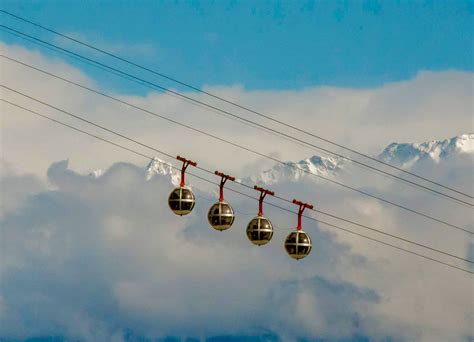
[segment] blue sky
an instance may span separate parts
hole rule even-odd
[[[350,1],[159,1],[71,1],[4,1],[2,8],[78,37],[198,86],[206,85],[240,85],[247,89],[298,89],[319,85],[354,87],[371,87],[394,81],[412,78],[419,70],[473,70],[473,25],[474,1]],[[3,15],[2,23],[52,41],[54,37]],[[134,92],[138,90],[128,83],[118,85],[115,80],[110,86]],[[87,70],[100,80],[106,81],[110,78],[94,70]],[[3,33],[2,38],[8,42],[19,40]]]
[[[8,107],[1,107],[2,149],[0,184],[3,205],[0,213],[1,257],[0,262],[0,341],[46,342],[79,341],[173,341],[191,337],[211,341],[385,341],[461,341],[471,338],[472,280],[453,271],[308,219],[303,224],[315,244],[311,256],[297,263],[287,257],[282,244],[297,218],[267,205],[265,211],[276,227],[272,243],[260,249],[250,245],[244,231],[257,209],[255,201],[226,192],[226,197],[238,213],[233,229],[219,234],[208,226],[207,213],[217,188],[189,178],[198,198],[193,215],[178,219],[169,209],[166,199],[173,187],[170,175],[150,176],[145,167],[150,161]],[[242,1],[238,2],[26,1],[4,0],[0,7],[198,86],[224,85],[211,91],[348,146],[375,156],[391,142],[420,142],[453,137],[472,129],[473,45],[474,2],[365,2]],[[282,166],[241,149],[219,143],[106,99],[46,78],[13,63],[1,62],[1,77],[4,84],[154,147],[154,151],[135,145],[4,90],[1,95],[12,101],[151,156],[161,150],[195,159],[203,169],[219,169],[244,180],[268,187],[284,198],[299,198],[347,220],[314,216],[392,244],[390,237],[362,230],[363,225],[464,256],[472,250],[464,234],[452,234],[441,227],[374,202],[314,177],[304,178]],[[178,100],[157,96],[128,96],[126,100],[161,115],[286,161],[298,161],[319,153],[228,120]],[[323,176],[468,228],[473,226],[466,209],[364,173],[339,162],[335,171],[320,169]],[[149,90],[68,59],[61,63],[62,56],[2,33],[0,40],[25,46],[27,50],[1,46],[2,53],[39,65],[89,85],[95,78],[106,93],[116,91],[142,95]],[[470,153],[454,154],[436,164],[420,162],[410,170],[455,188],[466,189],[472,182]],[[3,24],[131,71],[128,67],[0,14]],[[374,89],[356,90],[317,88],[323,85]],[[68,62],[83,69],[87,76],[80,78]],[[55,60],[29,53],[33,47]],[[381,86],[400,79],[406,81],[396,86]],[[227,87],[235,84],[258,93]],[[133,70],[151,81],[154,76]],[[216,181],[199,169],[197,174]],[[359,227],[349,224],[348,219],[361,223]]]
[[[207,212],[216,188],[191,179],[198,199],[193,216],[180,219],[170,212],[166,198],[172,188],[170,176],[147,176],[147,160],[73,133],[15,109],[2,107],[3,151],[0,166],[7,165],[0,177],[5,192],[0,231],[5,243],[0,290],[0,341],[61,342],[122,340],[129,341],[222,341],[287,341],[289,336],[301,337],[298,341],[362,341],[465,340],[470,339],[472,308],[466,300],[472,292],[471,279],[364,239],[306,220],[304,226],[315,244],[310,258],[295,264],[283,251],[283,240],[296,222],[288,213],[265,208],[275,227],[274,242],[263,249],[251,247],[243,231],[257,208],[256,203],[229,193],[229,199],[238,214],[234,228],[221,235],[208,227]],[[472,128],[473,46],[474,2],[370,1],[239,1],[28,1],[4,0],[0,7],[200,87],[224,85],[211,91],[341,143],[373,155],[392,142],[420,142],[454,137]],[[450,234],[443,228],[410,216],[313,179],[284,177],[273,183],[273,172],[260,174],[275,165],[257,156],[188,132],[140,112],[38,75],[30,70],[2,62],[2,83],[157,148],[154,152],[137,149],[151,156],[160,149],[196,160],[201,167],[223,170],[242,179],[268,184],[278,195],[314,203],[316,208],[408,238],[464,255],[473,250],[463,234]],[[296,161],[320,153],[226,120],[182,101],[158,96],[129,96],[126,100],[183,123],[256,149],[278,159]],[[462,208],[353,170],[349,165],[327,174],[349,185],[440,217],[448,217],[464,228],[473,224]],[[0,40],[25,46],[27,50],[1,46],[2,53],[63,73],[66,78],[89,84],[95,79],[105,91],[142,95],[150,90],[69,59],[64,62],[81,68],[89,77],[79,78],[75,69],[61,64],[62,56],[1,32]],[[411,169],[443,184],[462,189],[471,183],[470,154],[460,153],[447,161]],[[132,72],[151,80],[155,78],[1,14],[1,23]],[[8,100],[49,115],[103,137],[108,137],[57,112],[5,91]],[[343,220],[340,226],[365,234]],[[34,48],[54,60],[29,53]],[[399,80],[410,80],[396,86],[381,86]],[[248,92],[227,87],[240,84]],[[339,87],[334,89],[316,88],[325,85]]]

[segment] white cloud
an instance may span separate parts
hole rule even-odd
[[[144,168],[146,161],[2,104],[2,186],[1,249],[0,336],[64,335],[89,340],[120,340],[128,331],[145,336],[208,336],[218,334],[255,334],[267,329],[286,339],[295,335],[333,338],[366,335],[376,339],[391,335],[400,340],[460,340],[471,334],[471,277],[343,233],[304,223],[316,246],[308,259],[295,263],[284,254],[281,244],[295,218],[267,207],[266,211],[278,228],[271,245],[256,249],[247,242],[243,230],[250,216],[240,215],[231,231],[219,234],[208,228],[204,214],[210,204],[201,199],[212,197],[206,185],[192,217],[179,218],[170,213],[165,200],[171,188],[168,179],[157,177],[147,181]],[[450,137],[472,128],[472,73],[452,72],[421,72],[415,79],[372,89],[313,88],[300,91],[246,91],[238,87],[210,87],[206,89],[313,131],[363,150],[376,152],[393,140],[416,141]],[[191,133],[11,64],[2,60],[2,82],[160,148],[196,159],[207,169],[219,168],[243,178],[272,164],[261,159]],[[288,197],[293,193],[323,209],[463,255],[468,255],[470,245],[465,236],[307,177],[297,183],[274,185],[277,192]],[[286,160],[298,160],[315,152],[275,138],[168,97],[151,91],[146,97],[124,96],[127,100],[246,145]],[[401,188],[397,185],[351,169],[341,174],[342,180],[432,213],[462,225],[472,225],[472,219],[454,204]],[[94,87],[94,81],[69,65],[14,46],[1,45],[2,52]],[[471,183],[470,159],[461,158],[446,165],[420,165],[418,170],[459,188]],[[86,127],[50,110],[2,90],[1,96],[79,126]],[[256,206],[228,192],[229,199],[241,212],[252,213]],[[107,170],[99,177],[81,176],[99,168]],[[190,178],[198,188],[203,184]],[[67,162],[50,163],[67,158]]]
[[[422,72],[415,79],[366,90],[322,87],[296,91],[257,91],[247,92],[238,87],[206,87],[207,90],[301,127],[306,127],[320,135],[374,154],[392,141],[424,141],[428,139],[451,137],[465,132],[472,124],[472,103],[473,93],[471,72],[435,72]],[[154,146],[197,159],[210,168],[219,167],[242,176],[250,175],[257,169],[268,168],[273,162],[254,164],[262,158],[224,144],[138,111],[130,109],[72,86],[6,61],[2,61],[2,80],[9,85],[60,107],[127,134]],[[73,168],[86,171],[105,167],[121,157],[136,163],[137,159],[117,152],[102,143],[81,137],[2,103],[3,141],[3,159],[24,170],[38,170],[42,176],[51,160],[70,158]],[[150,91],[146,97],[124,96],[120,97],[148,109],[268,154],[277,155],[284,160],[297,160],[315,154],[314,150],[293,144],[187,103],[160,93]],[[58,60],[49,60],[36,53],[17,47],[3,44],[1,48],[4,54],[26,61],[81,83],[95,85],[86,75]],[[54,111],[2,89],[2,96],[70,122],[76,122]],[[266,123],[254,115],[233,109],[247,118]],[[31,149],[30,131],[35,131],[35,150]],[[300,137],[324,147],[333,148],[312,138]],[[294,135],[295,133],[271,123],[269,125]],[[216,103],[199,95],[189,94],[203,100]],[[218,104],[227,110],[232,107]],[[216,155],[222,158],[216,162]],[[118,78],[116,82],[126,82]]]
[[[180,218],[171,214],[165,199],[172,186],[167,178],[155,178],[146,182],[146,173],[132,164],[117,163],[98,178],[78,175],[67,168],[67,161],[51,165],[47,177],[56,190],[39,192],[31,196],[16,210],[5,214],[2,221],[2,240],[9,242],[2,247],[3,260],[1,266],[3,301],[1,334],[42,335],[66,334],[70,337],[99,340],[104,328],[110,335],[129,329],[146,336],[185,335],[189,336],[247,332],[257,327],[263,327],[281,333],[322,333],[311,330],[298,331],[293,328],[299,314],[322,315],[319,319],[329,325],[332,314],[340,314],[348,320],[346,331],[339,331],[334,322],[323,333],[345,336],[358,331],[350,321],[355,312],[345,309],[357,302],[364,307],[377,303],[377,294],[340,281],[330,273],[338,268],[338,260],[344,257],[348,266],[352,257],[349,249],[332,240],[334,236],[316,229],[312,231],[316,250],[324,248],[329,253],[315,262],[322,265],[321,270],[312,269],[310,260],[296,264],[282,253],[281,242],[287,232],[277,230],[274,245],[268,248],[257,248],[249,243],[240,228],[247,219],[240,217],[232,231],[222,235],[210,229],[203,214],[208,203],[199,203],[193,216]],[[324,303],[326,313],[315,307],[294,305],[304,293]],[[338,298],[339,287],[343,288],[340,305],[321,297],[328,295]],[[11,317],[17,317],[16,326],[6,324]],[[294,317],[287,318],[287,312],[294,312]],[[354,263],[361,265],[360,258],[356,257]],[[243,201],[234,199],[236,207]],[[371,294],[361,297],[359,291]],[[363,314],[360,319],[370,319]]]

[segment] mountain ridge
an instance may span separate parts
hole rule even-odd
[[[382,161],[396,166],[408,169],[412,167],[418,162],[423,160],[430,159],[437,163],[455,154],[474,154],[474,133],[460,135],[449,139],[439,140],[432,140],[428,142],[416,143],[391,143],[376,157]],[[345,160],[335,157],[326,157],[314,155],[296,162],[289,161],[284,164],[278,164],[269,169],[263,171],[256,175],[247,178],[250,182],[270,185],[283,181],[290,181],[295,182],[306,176],[307,172],[313,173],[327,177],[334,177],[345,168]],[[146,176],[148,181],[156,175],[169,175],[174,186],[179,186],[180,171],[173,169],[172,165],[156,157],[154,157],[146,167]]]
[[[390,143],[376,158],[384,162],[400,167],[408,169],[412,167],[419,161],[425,160],[429,158],[438,163],[443,159],[448,158],[454,154],[474,154],[474,133],[457,135],[452,138],[441,140],[432,140],[428,142],[418,143]],[[334,177],[339,172],[344,169],[345,163],[343,159],[334,157],[325,157],[314,155],[314,156],[295,162],[288,162],[284,165],[280,164],[262,172],[259,175],[248,178],[253,182],[257,183],[261,182],[265,184],[273,184],[283,180],[297,181],[303,177],[309,172],[328,177]]]
[[[474,153],[474,133],[464,134],[448,139],[440,140],[432,140],[428,142],[416,143],[392,143],[388,145],[378,157],[381,160],[388,163],[406,168],[410,168],[418,161],[429,159],[437,163],[446,158],[456,153],[461,154],[470,153]]]

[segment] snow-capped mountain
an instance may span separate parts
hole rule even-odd
[[[104,174],[104,170],[102,169],[98,169],[96,170],[95,170],[89,173],[89,176],[93,178],[98,178]]]
[[[146,170],[147,180],[150,180],[153,176],[158,175],[170,175],[171,181],[174,186],[178,186],[180,183],[180,172],[173,168],[171,164],[164,161],[156,157],[154,157],[147,166]]]
[[[252,182],[256,183],[273,184],[282,180],[297,181],[309,172],[325,176],[334,176],[342,167],[344,161],[338,158],[327,157],[323,157],[315,155],[295,163],[296,162],[287,162],[285,165],[279,164],[268,170],[262,172],[258,175],[250,178]]]
[[[408,169],[413,166],[416,162],[430,158],[434,161],[437,162],[450,156],[459,154],[474,153],[474,134],[465,134],[445,140],[434,140],[429,142],[419,143],[393,143],[387,146],[384,150],[377,158],[385,162]],[[323,157],[315,155],[315,156],[302,160],[296,163],[287,161],[286,165],[279,164],[268,170],[261,172],[259,175],[251,177],[250,180],[255,183],[272,184],[282,181],[297,181],[307,175],[307,171],[327,177],[333,177],[343,170],[345,161],[339,158]]]
[[[387,146],[377,158],[385,162],[408,169],[418,162],[423,160],[430,159],[436,162],[454,155],[463,154],[474,154],[474,134],[464,134],[450,139],[440,140],[434,140],[429,142],[419,143],[393,143]],[[322,157],[314,154],[314,156],[295,162],[287,162],[285,165],[279,164],[254,176],[248,178],[243,182],[269,185],[286,181],[295,182],[308,175],[308,172],[317,174],[329,178],[334,177],[343,170],[347,163],[343,159],[330,157]],[[156,157],[147,165],[146,172],[147,181],[156,175],[166,175],[170,176],[172,184],[178,187],[180,180],[180,172],[172,167],[172,165]]]
[[[474,153],[474,134],[464,134],[459,136],[443,140],[433,140],[429,142],[419,143],[393,143],[387,146],[384,150],[377,158],[393,165],[400,166],[404,168],[411,168],[416,162],[429,159],[437,163],[446,158],[452,155],[457,154]]]

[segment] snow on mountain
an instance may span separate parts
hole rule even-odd
[[[98,178],[104,174],[104,170],[100,169],[96,169],[98,170],[95,170],[89,173],[89,176],[94,178]]]
[[[150,162],[146,168],[147,180],[149,180],[156,175],[169,175],[171,179],[172,184],[175,186],[179,186],[180,182],[180,172],[174,169],[171,164],[164,161],[156,157],[154,157]]]
[[[434,140],[429,142],[419,143],[393,143],[387,146],[378,157],[382,161],[408,169],[418,162],[427,159],[437,162],[452,155],[463,154],[474,154],[474,134],[464,134],[450,139],[440,140]],[[309,172],[330,178],[335,176],[344,169],[344,160],[338,158],[314,156],[295,162],[288,162],[285,164],[277,164],[272,168],[264,171],[257,175],[249,177],[245,182],[269,185],[285,181],[297,182]],[[172,165],[156,157],[154,157],[147,166],[146,171],[146,179],[149,180],[158,175],[162,175],[169,176],[174,186],[179,186],[180,180],[180,172],[172,167]],[[95,178],[100,177],[103,172],[102,170],[97,170],[89,174]]]
[[[300,161],[296,163],[294,162],[287,162],[285,165],[279,164],[268,170],[264,171],[258,175],[250,178],[252,182],[256,183],[273,184],[283,180],[297,181],[309,172],[325,176],[325,177],[334,175],[341,169],[343,162],[341,159],[329,157],[322,157],[316,155]]]
[[[429,142],[419,143],[407,143],[401,144],[395,143],[389,144],[378,157],[382,161],[405,168],[410,168],[417,162],[428,158],[436,162],[453,155],[460,154],[474,153],[474,134],[464,134],[453,138],[444,140],[434,140]],[[306,175],[307,171],[326,177],[330,177],[334,176],[343,169],[343,160],[339,158],[321,157],[315,156],[302,160],[296,163],[287,161],[286,165],[279,164],[268,170],[262,172],[256,176],[250,177],[250,181],[256,183],[273,184],[282,181],[297,181]]]
[[[424,160],[431,160],[438,163],[441,160],[457,154],[474,154],[474,134],[464,134],[450,139],[440,140],[434,140],[429,142],[419,143],[393,143],[387,146],[378,157],[382,161],[408,169],[418,162]],[[285,181],[295,182],[306,176],[308,172],[331,178],[335,176],[344,168],[344,160],[339,158],[315,156],[296,162],[288,162],[285,164],[277,164],[272,168],[264,171],[259,174],[247,178],[244,182],[265,184],[269,185]],[[156,157],[154,157],[147,166],[146,171],[146,179],[149,180],[158,175],[162,175],[169,176],[174,186],[179,186],[180,180],[180,172],[172,167],[172,165]],[[99,178],[102,174],[104,170],[97,170],[90,173],[90,177]]]
[[[459,154],[474,153],[474,134],[464,134],[459,136],[443,140],[433,140],[429,142],[419,143],[393,143],[387,146],[383,152],[377,157],[381,160],[388,163],[405,168],[409,168],[419,161],[429,159],[437,163],[442,159],[446,158],[454,154]]]

